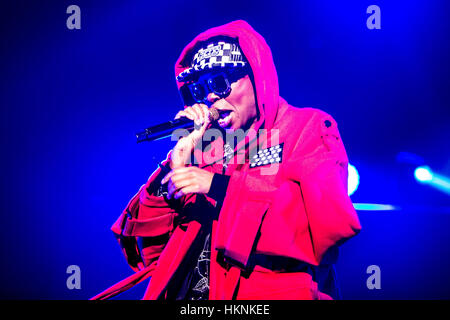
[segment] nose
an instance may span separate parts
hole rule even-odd
[[[213,92],[209,92],[211,93],[208,93],[207,97],[207,101],[211,103],[212,104],[217,101],[220,100],[220,96],[219,96]]]

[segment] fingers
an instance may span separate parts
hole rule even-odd
[[[208,106],[207,106],[204,104],[200,104],[201,110],[202,108],[203,116],[204,118],[206,123],[209,123],[210,121],[210,112]]]
[[[169,181],[168,188],[168,193],[167,197],[170,199],[173,198],[178,199],[183,196],[189,193],[194,193],[198,192],[199,189],[197,184],[195,183],[195,179],[187,177],[183,178],[181,178],[175,181],[171,180]]]
[[[168,198],[171,199],[177,191],[183,188],[192,184],[192,173],[189,167],[183,167],[175,169],[170,172],[162,179],[161,184],[164,184],[168,182]]]
[[[182,167],[174,169],[165,176],[161,181],[162,185],[168,182],[168,197],[169,199],[173,198],[178,199],[183,196],[189,193],[205,193],[209,192],[212,180],[213,174],[202,169],[195,167]]]
[[[193,177],[188,174],[184,174],[186,175],[175,175],[171,180],[170,178],[168,189],[169,189],[169,193],[172,193],[177,190],[193,183],[194,180]]]
[[[173,198],[178,199],[183,196],[189,193],[186,191],[190,189],[190,193],[197,193],[198,191],[198,186],[190,181],[184,181],[182,182],[178,182],[177,184],[173,184],[169,183],[168,191],[168,195],[166,196],[170,199]]]
[[[185,117],[191,120],[194,120],[194,115],[188,110],[189,108],[184,109],[186,110],[182,110],[177,113],[175,117],[175,119],[177,119],[181,117]]]
[[[195,115],[195,119],[194,120],[197,125],[202,125],[204,122],[204,118],[202,110],[199,104],[194,104],[191,109]]]
[[[209,118],[209,111],[207,106],[203,104],[196,104],[192,106],[178,112],[174,119],[185,117],[195,122],[194,129],[188,135],[178,139],[177,143],[173,150],[171,165],[173,167],[180,167],[185,165],[190,162],[190,158],[194,149],[201,140],[206,131],[208,126],[211,122]]]
[[[185,195],[192,193],[196,193],[198,188],[198,187],[194,185],[191,185],[184,187],[179,190],[178,191],[174,193],[173,197],[175,198],[173,199],[178,199],[184,196]]]
[[[198,126],[204,125],[210,122],[209,119],[209,112],[208,107],[204,104],[194,104],[193,106],[185,108],[185,109],[180,111],[176,114],[175,119],[177,119],[181,117],[185,117],[189,119],[194,121]]]
[[[174,169],[167,174],[161,181],[161,184],[165,184],[166,183],[176,174],[181,175],[190,171],[191,171],[191,167],[182,167]]]
[[[205,124],[209,123],[209,112],[208,107],[204,104],[196,104],[192,106],[192,107],[197,117],[201,120],[199,124],[205,125]]]

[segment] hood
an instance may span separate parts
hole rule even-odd
[[[198,44],[216,36],[225,36],[233,38],[237,41],[241,49],[248,61],[253,72],[256,95],[257,106],[260,113],[260,117],[255,125],[255,130],[262,128],[270,130],[273,126],[277,115],[279,100],[279,92],[278,79],[270,48],[263,37],[254,30],[246,21],[238,20],[224,25],[212,28],[200,34],[191,41],[183,50],[175,65],[175,76],[190,67],[192,51]],[[177,81],[179,90],[183,83]]]

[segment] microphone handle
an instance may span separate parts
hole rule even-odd
[[[137,142],[138,143],[146,141],[153,141],[165,138],[171,136],[174,130],[179,129],[185,129],[190,130],[194,129],[194,121],[184,117],[170,121],[150,127],[146,129],[142,132],[136,134]]]

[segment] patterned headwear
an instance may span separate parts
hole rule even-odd
[[[196,72],[219,67],[244,67],[246,64],[244,57],[239,46],[234,43],[223,41],[215,41],[200,49],[196,53],[191,63],[191,67],[183,71],[176,78],[178,82],[186,81],[190,76]]]

